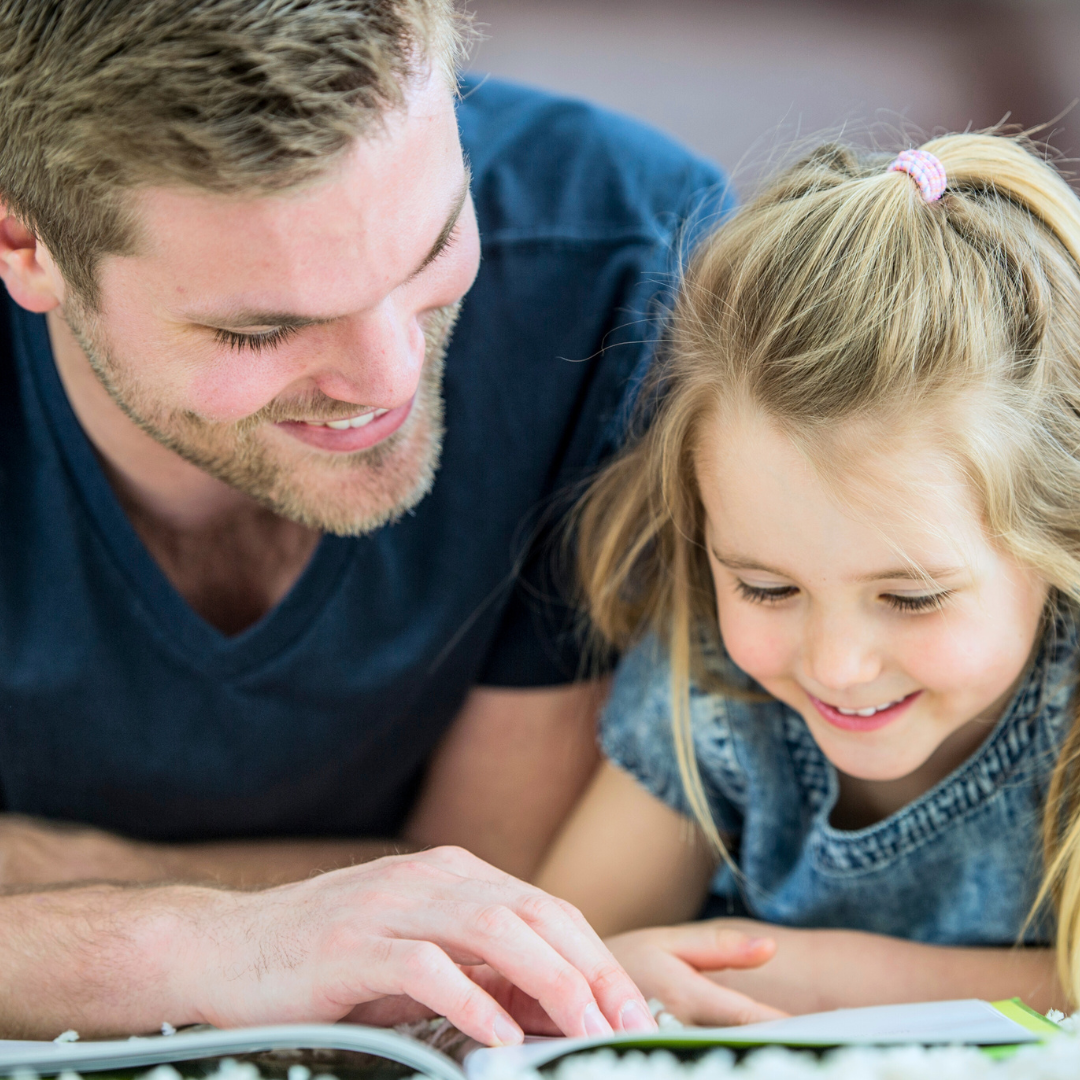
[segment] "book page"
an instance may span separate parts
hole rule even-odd
[[[1000,1012],[993,1004],[976,999],[844,1009],[736,1027],[665,1030],[652,1035],[622,1035],[606,1038],[578,1039],[534,1039],[519,1047],[476,1050],[465,1059],[464,1067],[469,1080],[484,1080],[489,1074],[502,1073],[508,1068],[537,1068],[573,1052],[604,1047],[694,1049],[715,1046],[745,1047],[771,1045],[822,1047],[853,1045],[941,1044],[1008,1045],[1040,1041],[1043,1037]],[[1053,1026],[1047,1021],[1047,1036],[1053,1033]]]

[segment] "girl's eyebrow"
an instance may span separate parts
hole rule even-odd
[[[724,555],[714,547],[710,548],[715,559],[722,565],[732,570],[747,570],[760,571],[782,577],[791,577],[783,572],[755,561],[731,555]]]
[[[931,584],[963,573],[965,568],[961,566],[920,567],[912,565],[903,565],[859,576],[855,580],[860,583],[867,583],[885,580],[906,580]],[[711,550],[714,557],[720,564],[734,571],[755,571],[767,573],[775,576],[793,579],[792,575],[756,561],[733,555],[724,555],[713,546]]]
[[[893,568],[860,576],[857,580],[861,582],[868,582],[899,579],[930,583],[936,582],[944,578],[953,577],[963,573],[965,568],[961,566],[921,567],[907,565]]]

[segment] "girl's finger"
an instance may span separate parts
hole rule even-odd
[[[704,922],[668,928],[663,939],[663,948],[700,971],[757,967],[771,959],[776,953],[776,942],[770,938],[753,938],[739,931],[724,928],[722,922]]]
[[[665,997],[664,987],[658,987],[660,997],[666,1008],[682,1022],[700,1026],[732,1026],[784,1018],[787,1014],[738,992],[718,985],[688,966],[677,961],[679,969],[670,972],[670,986]]]

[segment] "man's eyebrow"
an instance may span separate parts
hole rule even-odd
[[[298,315],[294,313],[242,309],[228,314],[201,316],[193,320],[208,326],[218,326],[233,329],[243,329],[253,327],[269,327],[294,330],[314,325],[323,325],[334,321],[335,317],[311,317]],[[470,189],[471,173],[467,164],[460,189],[454,198],[450,212],[432,247],[420,264],[409,276],[408,280],[415,278],[445,250],[462,212]]]
[[[885,580],[907,580],[926,584],[938,582],[942,579],[956,576],[964,572],[964,568],[960,566],[945,566],[921,568],[913,565],[901,565],[859,576],[856,580],[860,583],[868,583]],[[718,562],[729,569],[736,571],[759,571],[779,577],[792,577],[787,573],[752,560],[733,555],[726,555],[712,547],[712,553]]]
[[[252,310],[239,310],[226,316],[201,318],[197,320],[207,325],[220,326],[239,329],[258,326],[293,329],[298,329],[308,326],[325,324],[333,321],[333,317],[309,317],[288,313]]]

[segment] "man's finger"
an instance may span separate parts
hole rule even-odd
[[[464,967],[465,974],[485,989],[515,1020],[527,1035],[557,1036],[562,1033],[536,1000],[514,985],[502,975],[485,965]]]
[[[650,1031],[656,1026],[639,990],[585,919],[574,907],[481,862],[469,853],[449,848],[424,853],[423,868],[426,902],[411,909],[397,929],[407,937],[432,939],[459,964],[485,963],[498,970],[530,996],[537,999],[566,1035],[605,1035],[610,1030]],[[441,928],[432,924],[432,898],[438,898]],[[418,870],[415,857],[411,868],[403,861],[394,871],[403,875]],[[590,1003],[598,1009],[599,1017],[588,1011]]]
[[[390,996],[403,995],[445,1017],[460,1030],[478,1041],[490,1046],[520,1044],[524,1038],[520,1027],[500,1005],[474,981],[469,979],[441,948],[428,941],[396,940],[387,942],[383,961],[377,971],[365,973],[365,987]]]
[[[603,1035],[612,1032],[612,1025],[603,1016],[590,985],[582,971],[566,959],[556,947],[528,924],[509,905],[493,904],[477,910],[470,916],[456,914],[453,922],[458,931],[456,938],[470,955],[477,955],[489,966],[538,1002],[565,1035],[573,1037]],[[457,960],[454,948],[448,946],[447,951]],[[624,975],[629,993],[633,983]]]
[[[607,947],[577,909],[571,905],[538,890],[536,894],[523,900],[520,912],[522,917],[544,940],[549,942],[573,967],[582,972],[603,1015],[616,1031],[653,1031],[656,1026],[643,996]]]

